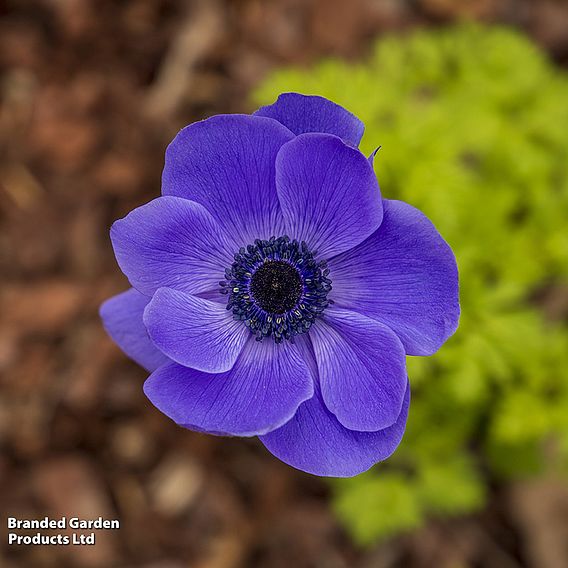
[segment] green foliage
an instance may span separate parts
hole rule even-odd
[[[462,316],[459,330],[434,357],[408,359],[413,395],[407,433],[392,459],[359,478],[334,482],[335,510],[360,544],[414,527],[427,515],[467,513],[483,506],[489,481],[538,473],[545,468],[565,469],[568,462],[568,328],[565,322],[548,322],[535,298],[549,288],[568,286],[568,78],[554,67],[527,39],[510,30],[469,24],[450,29],[418,32],[410,36],[382,39],[369,59],[359,66],[330,60],[308,70],[289,69],[276,72],[256,92],[256,103],[270,104],[281,91],[295,91],[324,95],[356,113],[367,124],[362,149],[366,154],[382,144],[374,165],[385,197],[402,199],[425,211],[456,252],[460,273]]]
[[[368,473],[360,475],[356,480],[346,480],[345,490],[340,491],[334,503],[336,514],[350,526],[357,541],[362,544],[372,541],[377,535],[388,536],[396,534],[402,528],[414,528],[420,525],[422,518],[422,511],[410,486],[403,475],[397,472],[383,472],[381,476],[373,475]]]

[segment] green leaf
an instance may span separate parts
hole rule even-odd
[[[418,501],[410,485],[403,475],[393,472],[384,472],[381,476],[363,475],[358,478],[357,483],[346,484],[344,489],[340,484],[334,505],[334,509],[337,515],[349,528],[356,542],[362,545],[370,544],[378,539],[383,538],[418,527],[423,519]]]

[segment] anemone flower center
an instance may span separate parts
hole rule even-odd
[[[282,314],[296,306],[301,296],[303,286],[301,278],[298,272],[295,268],[285,261],[277,260],[271,260],[264,263],[253,275],[250,284],[250,290],[254,299],[262,309],[269,313]]]
[[[308,332],[311,326],[331,302],[327,297],[331,287],[326,260],[316,261],[317,251],[311,251],[306,243],[291,239],[285,235],[277,238],[272,236],[269,240],[255,240],[253,244],[241,248],[234,256],[235,261],[225,272],[225,280],[220,282],[220,291],[228,296],[227,309],[232,311],[234,319],[243,322],[260,342],[266,337],[271,337],[278,344],[285,339],[292,340],[295,336]]]

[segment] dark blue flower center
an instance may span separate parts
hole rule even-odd
[[[326,298],[332,287],[326,260],[315,261],[316,251],[310,251],[306,243],[291,239],[286,235],[281,237],[272,237],[268,240],[255,240],[253,245],[244,246],[234,256],[234,262],[225,272],[225,280],[220,282],[221,292],[228,295],[227,309],[232,311],[234,319],[242,321],[256,337],[259,342],[266,337],[272,337],[277,344],[285,339],[292,340],[297,335],[307,332],[314,322],[331,302]]]
[[[249,288],[253,298],[264,311],[275,314],[282,314],[296,307],[301,297],[303,288],[302,281],[298,270],[286,261],[278,260],[266,260],[254,273],[251,278]]]

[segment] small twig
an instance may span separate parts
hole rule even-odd
[[[217,41],[222,31],[222,13],[219,7],[218,0],[199,0],[193,4],[174,39],[158,73],[156,81],[147,93],[144,108],[147,115],[151,118],[157,120],[166,120],[172,116],[179,107],[185,95],[190,88],[195,74],[195,69],[198,63]]]

